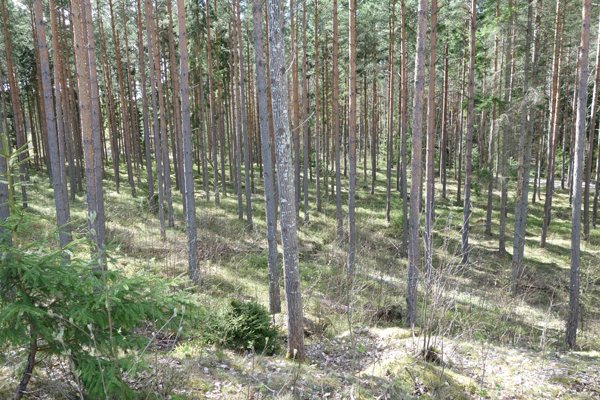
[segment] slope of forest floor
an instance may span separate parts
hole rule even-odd
[[[500,192],[495,188],[491,238],[484,234],[488,186],[485,176],[475,178],[473,188],[469,265],[459,263],[462,203],[457,203],[456,180],[448,179],[447,198],[443,199],[438,181],[435,210],[434,269],[430,283],[419,285],[419,328],[412,331],[404,329],[402,320],[379,321],[377,314],[383,307],[404,306],[407,261],[402,256],[402,201],[397,191],[393,190],[391,223],[385,221],[385,175],[380,172],[373,196],[363,181],[363,171],[359,169],[357,197],[357,275],[350,284],[345,277],[346,243],[336,240],[335,199],[323,197],[323,213],[316,213],[314,181],[310,189],[310,224],[299,223],[299,247],[304,313],[313,326],[322,327],[307,337],[307,361],[300,364],[286,358],[284,353],[274,356],[231,351],[200,341],[191,322],[177,343],[164,339],[166,344],[147,354],[148,372],[131,379],[132,387],[139,389],[140,398],[219,399],[299,398],[304,399],[390,399],[424,397],[477,399],[600,398],[600,228],[593,229],[590,239],[582,244],[582,309],[577,351],[567,352],[564,346],[564,325],[568,304],[571,212],[567,190],[555,190],[547,247],[539,248],[544,202],[529,203],[524,271],[516,298],[511,295],[510,274],[514,218],[514,187],[510,187],[506,235],[507,255],[498,254]],[[219,207],[205,200],[205,193],[197,187],[198,242],[203,282],[197,290],[199,302],[215,310],[235,298],[268,304],[266,228],[261,180],[256,169],[253,202],[254,232],[247,232],[243,221],[237,220],[237,199],[230,186]],[[160,240],[157,216],[149,213],[143,196],[133,200],[124,184],[117,194],[108,169],[104,195],[111,256],[117,259],[117,266],[132,274],[142,269],[165,276],[177,276],[187,271],[185,229],[179,192],[173,191],[177,228],[168,230],[166,241]],[[26,240],[33,240],[50,230],[55,222],[52,190],[45,175],[32,174],[32,184],[28,187],[33,225],[26,233]],[[66,365],[52,358],[42,360],[32,381],[30,398],[73,398]],[[0,358],[0,398],[11,395],[22,367],[10,354]],[[75,235],[84,235],[87,228],[84,192],[70,205]],[[285,315],[276,315],[273,322],[281,327],[282,348],[285,335]],[[343,210],[347,210],[347,191],[343,191]]]

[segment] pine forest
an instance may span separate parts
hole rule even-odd
[[[0,399],[419,399],[600,399],[600,103],[600,5],[586,0],[57,0],[0,0]]]

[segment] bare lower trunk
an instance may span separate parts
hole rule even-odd
[[[580,254],[581,217],[582,182],[585,140],[585,131],[587,103],[588,58],[590,33],[591,0],[583,0],[581,44],[578,61],[579,65],[578,96],[576,135],[575,146],[573,198],[574,198],[572,214],[571,247],[570,297],[569,302],[569,312],[566,330],[566,345],[571,349],[575,348],[577,333],[577,327],[579,316],[579,276]]]
[[[469,225],[471,209],[471,185],[472,163],[473,132],[474,118],[474,82],[475,60],[476,21],[477,0],[472,0],[471,5],[470,28],[470,47],[468,89],[468,104],[467,119],[466,142],[465,167],[465,184],[463,214],[462,239],[462,262],[467,264],[469,253]]]
[[[435,116],[436,112],[435,97],[435,73],[437,34],[437,0],[432,0],[431,4],[430,39],[429,81],[428,96],[427,119],[426,154],[426,180],[425,203],[425,230],[424,234],[425,250],[425,279],[429,279],[433,265],[433,236],[432,231],[434,207],[435,185]]]
[[[418,13],[417,36],[415,68],[413,112],[411,172],[410,220],[409,243],[409,255],[407,291],[406,324],[407,328],[413,328],[417,322],[417,290],[419,255],[419,211],[421,196],[421,184],[422,168],[421,164],[422,134],[423,103],[424,91],[425,47],[425,42],[427,15],[427,0],[418,0]]]
[[[355,220],[355,200],[356,178],[356,113],[357,109],[356,88],[356,0],[350,0],[349,5],[349,108],[348,113],[349,119],[348,123],[349,149],[349,177],[348,212],[349,239],[348,262],[348,275],[352,276],[354,272],[355,252],[356,243]]]
[[[267,0],[267,5],[269,24],[269,42],[271,81],[271,86],[277,169],[281,216],[280,220],[283,252],[286,301],[288,311],[287,318],[288,338],[287,357],[302,361],[304,357],[303,317],[300,282],[296,218],[296,196],[294,184],[294,170],[292,162],[288,112],[287,105],[287,89],[285,81],[286,64],[285,59],[283,14],[283,7],[280,1],[274,0]]]

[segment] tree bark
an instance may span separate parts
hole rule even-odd
[[[208,62],[207,60],[208,66],[209,93],[210,103],[210,118],[209,122],[211,129],[212,158],[214,178],[214,189],[215,205],[220,205],[219,195],[217,157],[217,138],[216,127],[215,104],[213,78],[212,51],[209,4],[207,1],[206,6],[206,23]]]
[[[407,104],[407,90],[408,84],[406,62],[407,54],[406,47],[405,4],[405,0],[401,0],[401,89],[401,107],[402,111],[400,117],[401,141],[401,155],[402,169],[401,173],[402,209],[403,216],[402,231],[402,248],[401,252],[404,257],[408,256],[408,214],[407,161],[406,157],[407,143],[406,127],[408,111]]]
[[[132,197],[136,197],[135,185],[133,175],[131,157],[132,152],[131,149],[129,125],[129,114],[127,109],[128,107],[125,92],[125,87],[121,57],[120,53],[119,34],[115,27],[115,23],[113,11],[113,5],[112,0],[109,0],[109,4],[111,17],[111,25],[113,34],[113,38],[115,50],[115,57],[116,61],[119,87],[119,92],[121,107],[121,116],[125,146],[125,152],[127,169],[128,181],[131,188]],[[130,66],[126,66],[128,71]]]
[[[302,72],[302,115],[303,137],[303,195],[304,217],[304,222],[309,223],[308,186],[308,182],[309,178],[308,173],[308,168],[310,163],[309,148],[310,137],[309,136],[309,126],[308,121],[309,117],[308,100],[308,87],[307,70],[308,66],[307,59],[307,50],[306,33],[307,29],[306,16],[306,0],[303,0],[302,19],[302,42],[303,49]]]
[[[138,34],[139,57],[140,83],[142,98],[143,119],[144,135],[144,148],[145,152],[149,205],[151,210],[155,210],[156,204],[154,197],[154,187],[152,166],[150,140],[150,133],[147,95],[144,52],[142,50],[144,50],[142,32],[142,18],[140,0],[137,0],[137,12]]]
[[[571,260],[570,285],[569,312],[566,329],[566,344],[568,348],[574,349],[576,342],[579,313],[579,291],[580,281],[579,277],[580,257],[581,213],[582,187],[585,139],[585,131],[587,104],[588,56],[589,51],[590,29],[591,0],[583,0],[582,15],[582,29],[578,63],[579,75],[578,85],[577,120],[575,146],[574,173],[572,222],[571,239]]]
[[[437,34],[437,0],[431,0],[430,41],[429,80],[427,114],[426,160],[426,181],[425,204],[425,230],[424,234],[425,250],[425,278],[429,280],[433,266],[433,238],[432,229],[434,213],[435,179],[434,181],[435,171],[435,119],[436,113],[435,94],[436,56]],[[472,28],[472,35],[474,35],[474,28]]]
[[[426,27],[428,6],[427,0],[418,0],[418,17],[414,87],[412,141],[411,174],[410,216],[409,247],[406,319],[405,323],[407,328],[413,328],[417,321],[417,290],[419,255],[419,211],[421,196],[421,189],[422,168],[421,164],[423,104],[424,90],[424,83]]]
[[[192,145],[189,97],[188,49],[187,48],[187,34],[185,16],[185,7],[184,0],[177,0],[180,64],[181,100],[181,114],[183,158],[184,172],[183,170],[186,204],[187,233],[188,249],[188,274],[192,282],[199,284],[201,279],[198,261],[198,253],[196,223],[196,213],[193,174]]]
[[[348,211],[349,242],[348,259],[348,275],[353,276],[355,268],[356,239],[355,218],[355,202],[356,180],[356,115],[357,107],[356,82],[356,0],[350,0],[349,5],[349,76],[348,74],[349,88],[348,132],[349,140],[349,178]]]
[[[318,0],[315,0],[315,75],[315,87],[314,91],[315,95],[315,162],[316,184],[316,200],[317,212],[321,213],[322,209],[321,202],[320,183],[321,173],[320,169],[321,143],[320,133],[319,106],[319,43],[318,36],[319,32],[318,27]]]
[[[17,83],[15,79],[15,74],[12,63],[10,34],[8,30],[7,13],[4,0],[1,1],[4,30],[5,47],[7,68],[7,72],[11,98],[11,102],[13,110],[14,128],[18,149],[22,148],[27,142],[21,118],[22,118],[20,102]],[[19,163],[20,181],[24,182],[29,180],[28,164],[25,160],[29,157],[28,152],[18,155]],[[21,185],[22,202],[23,208],[27,208],[27,194],[25,185]]]
[[[286,66],[284,49],[284,16],[282,2],[275,0],[267,0],[269,27],[271,86],[276,153],[277,172],[279,191],[281,216],[280,221],[285,272],[284,279],[287,309],[288,309],[287,320],[288,335],[287,356],[296,360],[302,360],[304,356],[304,340],[301,291],[300,285],[298,249],[296,219],[296,198],[294,183],[294,171],[292,163],[288,113],[287,106],[287,89],[285,81]]]
[[[166,240],[164,209],[164,194],[163,173],[160,147],[161,147],[158,116],[159,111],[157,103],[156,84],[156,79],[154,67],[154,47],[153,43],[154,29],[154,25],[152,21],[152,9],[150,0],[145,0],[146,27],[147,39],[147,48],[149,60],[149,64],[148,68],[149,72],[153,113],[153,126],[155,154],[157,170],[158,203],[161,237]]]
[[[589,140],[588,138],[589,147],[587,157],[586,167],[584,181],[585,179],[584,200],[584,209],[583,213],[584,221],[584,240],[589,240],[590,230],[590,183],[594,152],[594,139],[596,118],[598,107],[598,94],[600,82],[600,36],[599,34],[597,45],[596,68],[592,100],[590,124],[589,129]]]
[[[390,0],[391,8],[392,6],[389,23],[389,50],[388,54],[389,58],[388,67],[388,104],[387,149],[387,155],[386,160],[387,164],[386,173],[386,221],[389,225],[390,220],[391,202],[391,171],[393,163],[393,116],[394,106],[393,102],[394,74],[394,61],[393,63],[395,41],[394,37],[395,25],[395,0]]]
[[[60,153],[57,128],[55,118],[50,70],[45,28],[43,20],[43,12],[41,0],[35,0],[33,4],[35,17],[36,41],[40,65],[41,79],[45,108],[44,112],[48,122],[47,131],[49,146],[49,153],[53,172],[52,177],[52,183],[54,194],[57,219],[57,225],[59,229],[59,238],[61,247],[67,246],[71,241],[70,213],[68,196],[66,184],[66,179],[63,179],[64,172],[64,163]],[[55,29],[53,29],[53,41],[55,69],[56,75],[58,75],[59,64],[56,61],[59,60],[57,52],[58,46],[58,40]],[[51,5],[52,24],[55,28],[55,14],[54,9]],[[58,79],[56,82],[57,91],[59,90]],[[50,0],[50,4],[53,5],[53,0]],[[61,124],[59,121],[58,125],[60,128]],[[57,108],[60,107],[57,103]]]
[[[335,182],[336,192],[336,205],[337,227],[337,237],[340,243],[344,235],[343,224],[343,220],[341,204],[341,187],[340,152],[339,100],[339,79],[338,56],[338,4],[337,0],[333,0],[333,48],[332,57],[333,79],[333,137],[335,141],[335,172],[336,178]]]
[[[521,113],[519,147],[518,172],[515,205],[515,215],[514,238],[511,281],[513,295],[517,296],[518,282],[522,274],[522,268],[525,240],[525,228],[527,217],[527,207],[531,151],[531,135],[532,121],[534,114],[530,111],[529,98],[529,82],[530,54],[532,27],[532,12],[533,9],[532,0],[528,4],[528,11],[523,85],[523,97],[521,107]]]
[[[274,192],[274,161],[272,155],[272,143],[270,139],[269,116],[267,92],[267,86],[263,45],[262,17],[260,0],[253,0],[254,43],[257,83],[259,115],[260,131],[262,139],[261,141],[264,170],[265,201],[267,229],[269,280],[269,308],[271,314],[281,313],[280,279],[279,274],[277,246],[276,208]]]
[[[555,154],[556,150],[556,140],[558,125],[557,121],[558,115],[558,109],[562,52],[562,42],[563,36],[561,32],[560,15],[564,13],[564,9],[561,13],[561,2],[557,1],[555,28],[555,41],[554,45],[552,81],[550,108],[550,116],[548,138],[547,170],[546,183],[546,195],[540,247],[545,247],[547,231],[551,218],[551,213],[552,197],[554,190]]]
[[[477,0],[471,0],[470,30],[470,48],[469,67],[468,90],[468,101],[465,162],[465,183],[463,213],[462,240],[462,263],[468,263],[469,247],[468,241],[469,237],[469,225],[471,209],[472,154],[473,140],[474,110],[474,83],[475,61],[476,22]]]

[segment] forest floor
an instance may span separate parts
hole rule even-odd
[[[397,190],[392,191],[391,223],[385,221],[385,170],[378,171],[374,196],[363,182],[363,171],[359,168],[356,212],[357,246],[356,276],[350,285],[346,280],[346,243],[336,240],[335,204],[322,187],[323,211],[316,213],[314,181],[310,187],[310,223],[299,223],[300,272],[305,316],[310,320],[310,335],[306,338],[307,360],[301,364],[285,358],[284,351],[274,356],[232,351],[200,341],[189,323],[176,344],[168,337],[147,356],[148,370],[129,381],[144,399],[292,399],[406,399],[420,397],[459,399],[536,399],[541,398],[600,399],[600,229],[594,228],[588,241],[582,241],[581,272],[581,315],[576,352],[564,349],[564,326],[568,308],[571,216],[567,190],[555,190],[552,219],[545,248],[539,248],[544,202],[529,203],[524,270],[517,296],[511,296],[510,274],[514,219],[514,186],[509,186],[506,238],[507,255],[498,254],[500,192],[495,186],[491,237],[484,234],[487,199],[487,177],[474,177],[470,239],[471,252],[468,265],[459,262],[463,202],[457,202],[456,180],[448,179],[446,199],[436,181],[434,268],[430,284],[419,281],[419,329],[405,330],[401,319],[379,320],[376,313],[384,307],[404,308],[407,261],[402,256],[402,203]],[[237,219],[237,198],[229,185],[219,207],[207,201],[201,187],[196,189],[202,283],[195,291],[203,306],[218,309],[232,298],[252,300],[268,306],[266,226],[263,193],[257,168],[252,203],[255,231],[247,233],[244,222]],[[131,274],[143,269],[167,277],[179,276],[187,270],[185,230],[180,194],[173,190],[176,227],[168,230],[166,242],[160,239],[157,216],[148,212],[144,197],[132,199],[123,174],[118,194],[108,168],[105,193],[107,235],[116,265]],[[65,362],[51,358],[41,361],[32,380],[30,398],[74,398]],[[35,240],[55,225],[53,195],[46,176],[33,172],[28,212],[35,218],[25,240]],[[0,357],[0,398],[11,395],[23,366],[10,357]],[[85,194],[81,192],[71,206],[75,235],[86,234]],[[281,329],[284,349],[285,314],[278,314],[272,318]],[[343,205],[347,212],[347,191],[343,189]]]

